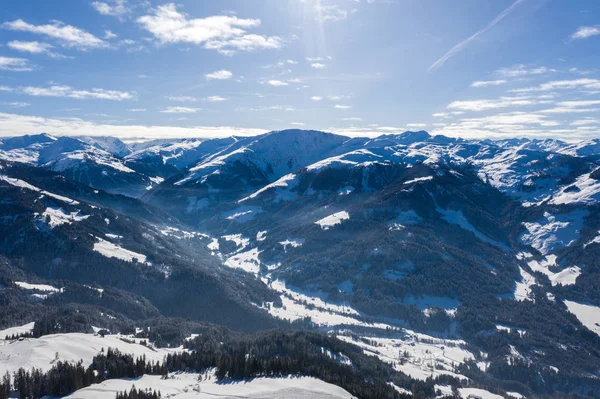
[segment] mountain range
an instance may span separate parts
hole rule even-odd
[[[326,358],[357,371],[385,367],[386,383],[395,394],[416,397],[494,395],[516,398],[560,393],[598,397],[600,383],[600,140],[572,143],[549,139],[471,140],[430,135],[423,131],[366,138],[352,138],[319,131],[283,130],[250,137],[175,139],[129,144],[112,137],[55,137],[45,134],[0,139],[0,329],[34,323],[33,335],[89,333],[98,328],[126,332],[151,326],[162,334],[142,335],[158,346],[177,346],[214,324],[244,334],[263,334],[267,329],[291,333],[304,329],[358,349],[354,357],[336,350]],[[364,366],[371,356],[381,364]]]

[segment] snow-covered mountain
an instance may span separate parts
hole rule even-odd
[[[139,197],[145,192],[160,182],[163,178],[152,176],[147,176],[132,169],[125,164],[121,157],[130,153],[128,147],[118,139],[105,137],[95,138],[76,138],[64,137],[56,138],[43,134],[36,136],[26,136],[22,138],[11,138],[0,143],[0,159],[31,164],[55,171],[91,187],[135,197]]]
[[[160,281],[138,273],[142,286],[132,289],[93,270],[67,273],[55,253],[43,259],[44,268],[24,268],[45,279],[72,279],[82,284],[126,291],[150,302],[139,311],[243,325],[246,311],[248,323],[287,323],[318,328],[355,345],[413,379],[441,378],[434,385],[446,388],[458,381],[479,381],[459,385],[460,389],[497,388],[526,395],[550,393],[553,389],[584,393],[594,389],[600,364],[600,217],[600,140],[571,144],[557,140],[465,140],[414,132],[370,138],[350,138],[319,131],[283,130],[258,136],[217,139],[182,139],[132,145],[108,137],[65,138],[42,135],[3,139],[0,145],[0,187],[9,195],[0,208],[8,240],[0,253],[12,262],[25,253],[25,243],[18,240],[23,233],[40,235],[40,247],[56,245],[84,254],[90,253],[95,266],[99,253],[149,268],[167,277]],[[211,304],[213,309],[200,310],[188,300],[193,297]],[[43,299],[49,303],[73,298],[57,292]],[[188,273],[200,267],[203,274],[190,279]],[[112,212],[107,225],[98,212]],[[227,306],[220,305],[215,296],[227,298]]]

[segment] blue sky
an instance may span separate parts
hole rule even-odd
[[[144,0],[71,0],[51,1],[24,0],[5,2],[0,19],[0,132],[2,136],[31,133],[116,135],[128,139],[136,138],[243,135],[288,128],[320,129],[359,137],[424,129],[433,133],[472,138],[495,137],[548,137],[575,140],[600,137],[600,2],[596,0],[225,0],[150,1]]]

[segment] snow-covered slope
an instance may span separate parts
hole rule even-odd
[[[104,137],[93,138],[87,137],[79,139],[68,137],[53,138],[47,135],[41,135],[4,140],[0,145],[0,158],[10,161],[21,162],[43,167],[60,173],[72,179],[96,188],[115,193],[138,197],[157,183],[150,178],[128,167],[120,157],[130,152],[127,146],[116,138]]]
[[[184,178],[174,184],[183,185],[203,179],[212,174],[231,173],[233,168],[240,164],[247,168],[257,178],[263,178],[271,181],[306,165],[323,158],[345,141],[344,137],[322,132],[312,131],[285,130],[278,132],[269,133],[247,141],[242,145],[238,145],[225,151],[221,151],[207,158],[191,168]]]
[[[0,372],[3,376],[7,371],[11,374],[21,368],[28,370],[35,367],[47,372],[57,361],[66,361],[75,363],[82,359],[84,365],[90,365],[93,358],[104,349],[113,348],[117,349],[123,353],[128,353],[135,357],[143,356],[152,361],[162,361],[164,356],[168,353],[183,349],[156,349],[139,344],[129,343],[121,339],[129,337],[114,335],[108,335],[103,338],[99,335],[91,334],[71,333],[73,334],[56,334],[43,336],[39,338],[29,338],[13,341],[0,340]]]
[[[79,137],[79,139],[98,148],[108,152],[120,158],[124,157],[132,152],[132,148],[119,139],[114,137],[106,136],[82,136],[84,137]]]
[[[354,397],[341,388],[314,378],[304,377],[258,378],[247,381],[238,381],[218,382],[211,372],[203,374],[191,374],[185,373],[169,375],[169,379],[163,379],[159,376],[153,376],[147,375],[134,380],[129,379],[111,380],[82,389],[66,397],[76,399],[102,399],[115,396],[119,392],[128,391],[134,386],[138,389],[148,389],[160,391],[162,396],[176,399],[201,398],[239,398],[272,399],[310,399],[314,398],[331,399],[350,399]]]

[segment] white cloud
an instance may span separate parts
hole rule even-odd
[[[211,102],[218,102],[227,101],[228,99],[224,97],[218,96],[210,96],[206,98],[206,101]]]
[[[288,62],[286,63],[293,65],[299,64],[298,63],[298,62],[294,60],[289,59],[285,61]]]
[[[17,58],[0,56],[0,71],[28,72],[34,70],[34,67],[30,65],[28,60],[23,58]]]
[[[7,42],[8,47],[21,52],[25,52],[35,54],[40,54],[44,53],[53,58],[66,58],[65,56],[51,51],[53,46],[49,44],[36,41],[20,41],[14,40],[8,43]]]
[[[433,131],[434,134],[442,134],[454,137],[477,138],[499,138],[522,137],[555,137],[564,139],[569,137],[569,132],[558,132],[550,128],[559,126],[560,122],[554,120],[548,119],[548,115],[544,115],[539,113],[511,112],[512,113],[504,113],[478,118],[465,118],[453,123],[448,123]]]
[[[518,93],[524,93],[540,91],[547,91],[563,89],[565,90],[570,89],[579,89],[600,90],[600,79],[594,79],[582,78],[580,79],[553,81],[547,82],[535,87],[530,87],[518,89],[511,90],[511,92]]]
[[[494,109],[505,108],[513,106],[523,106],[534,105],[538,103],[536,100],[520,97],[502,97],[499,99],[472,100],[462,101],[454,101],[448,105],[448,109],[454,109],[464,111],[484,111]]]
[[[363,119],[364,118],[356,117],[349,117],[345,118],[341,118],[341,120],[346,121],[362,121]]]
[[[552,114],[565,114],[586,113],[592,113],[599,112],[600,108],[584,108],[564,107],[556,107],[554,108],[537,111],[541,113]]]
[[[312,68],[317,69],[322,69],[326,68],[326,65],[321,63],[312,63],[311,66]]]
[[[158,6],[154,11],[153,15],[146,15],[137,19],[138,23],[146,30],[153,34],[160,43],[189,43],[202,46],[207,49],[214,49],[226,55],[230,55],[239,50],[244,51],[251,51],[261,49],[275,49],[282,47],[282,39],[276,36],[264,36],[256,34],[248,34],[245,29],[260,27],[261,21],[257,19],[242,19],[235,16],[222,15],[203,18],[188,19],[187,15],[179,12],[174,4],[170,3]]]
[[[136,92],[128,92],[113,90],[108,90],[96,88],[89,90],[76,90],[69,86],[63,86],[53,85],[55,86],[43,87],[36,87],[32,86],[20,87],[17,91],[23,94],[32,96],[51,97],[60,97],[78,99],[99,99],[116,101],[129,100],[136,98]]]
[[[130,112],[146,112],[147,110],[143,108],[132,108],[134,109],[129,109]]]
[[[595,106],[600,105],[600,100],[578,100],[574,101],[562,101],[557,103],[557,107],[558,106],[573,108],[584,107]]]
[[[75,118],[60,119],[4,113],[0,113],[0,136],[11,136],[45,132],[58,135],[84,136],[112,136],[132,140],[166,138],[203,137],[209,138],[237,136],[251,136],[266,133],[265,129],[245,128],[230,126],[219,126],[209,127],[205,126],[189,127],[142,125],[97,124],[93,122]]]
[[[600,121],[596,119],[589,118],[585,118],[587,119],[576,120],[570,123],[571,126],[580,126],[593,125],[600,124]]]
[[[321,5],[320,2],[315,7],[315,19],[320,22],[335,21],[346,20],[349,14],[347,10],[340,7],[336,5]]]
[[[424,128],[428,125],[427,124],[421,123],[410,123],[406,125],[407,127],[412,129],[419,128]]]
[[[557,102],[555,108],[538,111],[542,113],[555,114],[561,114],[584,113],[590,113],[598,111],[598,108],[589,108],[592,107],[600,106],[600,100],[579,100],[575,101],[567,101]]]
[[[269,85],[277,87],[284,86],[288,86],[288,84],[289,83],[278,80],[270,80],[266,82]]]
[[[492,81],[476,81],[471,84],[471,87],[480,88],[480,87],[497,86],[502,85],[507,83],[507,81],[505,80],[494,80]]]
[[[166,107],[159,112],[164,113],[195,113],[199,110],[201,110],[199,108],[195,108],[176,106],[172,106],[170,107]]]
[[[12,108],[21,108],[30,106],[32,104],[25,102],[8,102],[6,103],[2,103]]]
[[[291,122],[290,125],[297,126],[304,126],[305,124],[306,123],[298,122]]]
[[[106,2],[98,1],[94,1],[91,3],[92,7],[96,9],[100,14],[110,16],[118,17],[122,17],[131,11],[127,6],[127,0],[107,0]]]
[[[61,42],[63,46],[83,49],[107,47],[107,43],[88,32],[64,23],[60,21],[52,21],[52,24],[40,25],[36,25],[30,24],[20,19],[10,22],[6,22],[0,25],[2,28],[15,31],[23,31],[50,37]]]
[[[246,108],[238,108],[235,110],[241,112],[245,112],[252,111],[250,112],[263,111],[269,111],[273,110],[282,111],[292,112],[295,111],[295,108],[291,106],[280,105],[277,105],[273,106],[265,106]]]
[[[213,49],[225,55],[233,55],[236,50],[247,51],[253,51],[263,49],[276,49],[282,47],[282,43],[280,37],[269,37],[253,34],[244,34],[246,35],[225,40],[208,42],[205,46],[206,49]]]
[[[225,70],[221,70],[211,73],[205,74],[205,78],[208,80],[224,80],[229,79],[233,76],[232,72]]]
[[[387,126],[377,126],[376,129],[379,130],[387,132],[404,131],[405,129],[403,128]]]
[[[597,27],[584,26],[579,28],[576,32],[571,35],[571,39],[575,40],[578,39],[586,39],[590,37],[600,35],[600,29]]]
[[[505,18],[512,10],[525,0],[517,0],[497,16],[485,27],[472,35],[468,38],[457,44],[452,48],[444,55],[433,63],[429,68],[429,70],[433,70],[438,68],[442,66],[446,61],[452,57],[457,53],[467,47],[471,42],[475,40],[480,36],[484,34]]]
[[[527,68],[524,64],[519,64],[511,67],[506,68],[502,68],[496,71],[495,70],[495,74],[502,77],[509,78],[520,77],[530,75],[538,75],[556,72],[556,69],[550,68],[544,66],[532,68]]]
[[[336,109],[347,110],[352,108],[352,106],[346,105],[340,105],[338,104],[333,107]]]
[[[195,102],[197,99],[195,97],[187,96],[166,96],[165,98],[171,101],[180,102]]]
[[[319,96],[312,96],[311,99],[313,101],[321,101],[323,97]]]
[[[588,75],[594,73],[594,71],[592,70],[581,70],[577,68],[574,67],[569,69],[569,72],[574,74],[581,75]]]
[[[118,35],[114,33],[110,30],[105,30],[105,33],[104,38],[108,40],[116,38]]]

